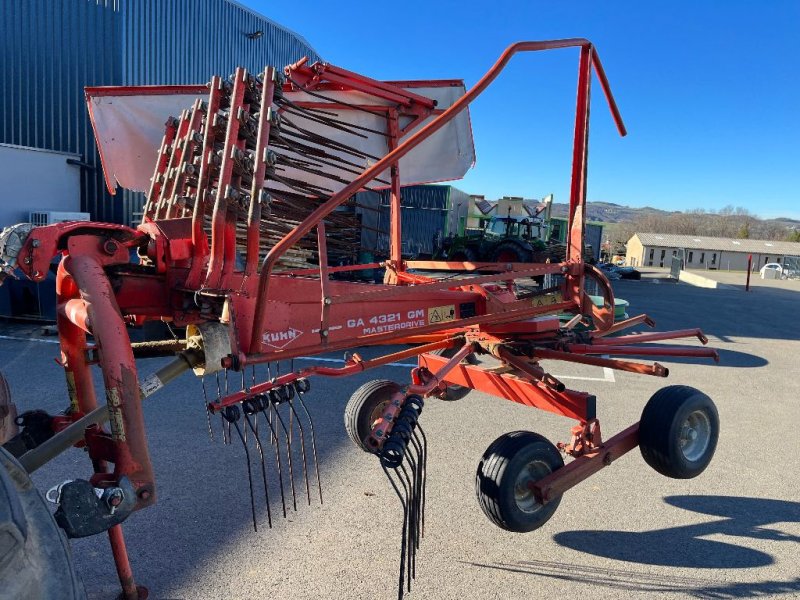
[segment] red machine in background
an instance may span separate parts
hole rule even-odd
[[[325,63],[298,62],[281,72],[269,67],[257,76],[239,68],[228,80],[215,76],[207,87],[103,88],[86,90],[109,185],[148,189],[143,223],[136,228],[100,223],[72,223],[16,230],[19,243],[2,250],[7,269],[17,267],[33,280],[42,279],[54,255],[63,255],[58,270],[58,329],[71,406],[67,414],[53,419],[51,436],[19,457],[29,473],[71,445],[87,445],[95,474],[59,488],[57,521],[73,538],[108,530],[125,597],[140,598],[127,558],[120,524],[130,513],[156,502],[156,488],[144,431],[142,401],[189,367],[213,380],[206,404],[209,417],[220,413],[226,440],[235,432],[247,454],[254,528],[257,524],[250,458],[259,456],[269,510],[265,457],[274,453],[284,514],[289,494],[296,507],[295,477],[302,476],[310,504],[309,462],[316,455],[312,420],[302,397],[310,390],[309,377],[340,377],[414,356],[420,357],[409,382],[372,381],[355,392],[344,417],[350,438],[362,449],[376,454],[404,507],[399,593],[413,577],[415,556],[423,532],[426,441],[418,420],[426,398],[456,399],[472,388],[574,419],[570,442],[557,446],[532,432],[513,432],[494,441],[480,462],[477,475],[478,500],[490,520],[510,531],[532,531],[549,519],[565,491],[639,444],[647,463],[670,477],[695,477],[711,462],[718,433],[717,411],[708,396],[686,386],[666,387],[650,399],[639,422],[608,439],[602,439],[594,395],[568,389],[540,365],[541,360],[561,360],[665,377],[666,367],[607,356],[717,356],[713,349],[651,346],[648,342],[693,337],[708,342],[699,329],[614,335],[638,324],[654,325],[645,314],[614,324],[612,288],[601,272],[582,261],[591,78],[594,70],[621,136],[625,130],[595,48],[585,39],[512,44],[479,82],[466,92],[461,81],[380,82]],[[580,50],[569,218],[568,252],[562,261],[549,264],[404,261],[401,256],[401,184],[459,178],[474,160],[467,109],[517,53],[574,47]],[[390,258],[383,264],[332,265],[331,250],[345,247],[357,224],[341,210],[359,190],[391,187]],[[354,353],[341,369],[320,363],[295,371],[258,378],[255,365],[386,343],[410,345],[407,349],[367,360]],[[145,149],[153,142],[135,126],[144,109],[154,116],[166,106],[183,106],[180,116],[168,120],[150,183],[143,181],[142,164],[152,164]],[[186,340],[132,345],[125,327],[158,319],[186,329]],[[139,379],[136,357],[174,354],[177,359],[155,374]],[[346,281],[340,275],[380,267],[387,273],[382,284]],[[90,371],[95,364],[102,369],[106,397],[98,402]],[[602,291],[603,307],[596,307],[585,289],[589,279]],[[241,390],[218,384],[230,371],[241,373]],[[550,287],[519,284],[547,275]],[[576,315],[563,327],[558,312]],[[565,466],[560,450],[575,458]]]

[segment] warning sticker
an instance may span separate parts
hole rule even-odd
[[[455,320],[455,305],[447,305],[438,307],[430,308],[428,310],[428,320],[429,324],[433,324],[451,321]]]
[[[146,378],[140,382],[140,390],[143,397],[147,397],[151,395],[164,386],[163,382],[160,379],[157,374],[153,373]]]
[[[533,306],[537,307],[542,306],[547,306],[557,304],[563,301],[563,296],[561,292],[553,293],[537,296],[533,299]]]

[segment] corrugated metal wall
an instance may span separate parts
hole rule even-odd
[[[299,36],[264,17],[236,3],[225,0],[121,0],[124,15],[123,80],[124,85],[165,84],[191,84],[207,82],[214,74],[229,75],[238,65],[254,72],[261,71],[268,64],[281,68],[307,55],[312,61],[319,59],[313,49]],[[125,191],[121,198],[128,214],[133,214],[136,222],[144,202],[143,194]],[[262,31],[261,37],[250,39],[247,35]]]
[[[227,74],[240,65],[258,71],[268,64],[282,66],[307,55],[314,61],[318,56],[302,38],[239,4],[226,0],[1,0],[0,5],[0,86],[0,142],[81,154],[96,170],[84,170],[82,177],[82,205],[95,219],[119,222],[137,221],[132,215],[141,208],[141,194],[124,193],[111,198],[105,187],[84,100],[83,87],[101,85],[202,83],[215,74]],[[259,39],[249,39],[245,34],[263,31]]]
[[[2,47],[0,68],[0,142],[78,154],[95,169],[81,169],[81,191],[83,208],[102,218],[109,219],[122,214],[104,210],[100,202],[108,204],[93,136],[85,107],[83,87],[89,85],[114,85],[122,82],[122,18],[117,0],[1,0],[0,5],[0,43]],[[5,198],[0,195],[0,202],[26,202],[25,198]]]
[[[449,185],[414,185],[401,188],[402,247],[404,256],[430,255],[434,252],[433,241],[438,230],[445,236],[458,233],[460,217],[466,218],[469,195]],[[390,218],[390,190],[384,190],[378,193],[372,192],[359,192],[356,199],[359,204],[380,208],[375,224],[376,232],[371,232],[365,227],[362,236],[362,244],[366,250],[375,251],[380,255],[388,255]],[[363,211],[362,223],[367,224],[368,211]]]

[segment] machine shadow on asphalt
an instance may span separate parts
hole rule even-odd
[[[586,530],[561,532],[553,536],[555,543],[573,550],[627,563],[696,569],[752,569],[771,565],[776,561],[773,556],[765,552],[735,544],[701,538],[714,535],[798,544],[800,536],[789,534],[777,528],[779,524],[800,523],[800,503],[760,498],[702,495],[697,496],[681,495],[665,497],[665,502],[669,505],[720,519],[701,523],[640,532]],[[566,581],[592,581],[593,585],[632,593],[673,593],[696,598],[742,598],[800,594],[800,577],[779,580],[753,581],[753,574],[750,581],[725,581],[639,571],[629,568],[614,568],[565,563],[561,561],[527,560],[514,563],[466,563],[473,566]]]
[[[671,496],[664,499],[668,505],[703,514],[721,517],[717,520],[648,531],[613,531],[593,530],[567,531],[556,534],[553,539],[557,544],[585,553],[628,562],[652,565],[691,568],[710,568],[743,569],[766,566],[775,563],[774,557],[767,553],[740,545],[702,538],[714,535],[772,541],[800,542],[800,537],[788,534],[769,526],[784,523],[800,523],[800,503],[762,498],[699,495],[695,496]]]

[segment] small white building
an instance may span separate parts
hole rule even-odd
[[[800,243],[764,240],[740,239],[685,235],[653,233],[635,233],[627,243],[626,264],[632,266],[640,266],[671,267],[672,257],[683,254],[684,269],[693,269],[746,270],[749,254],[753,256],[753,266],[756,271],[769,262],[785,264],[788,257],[792,263],[800,260]]]

